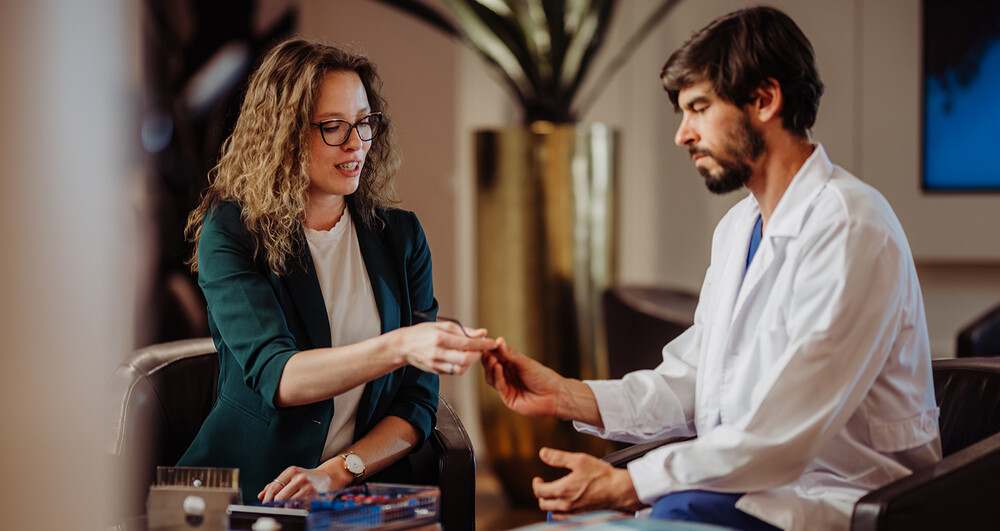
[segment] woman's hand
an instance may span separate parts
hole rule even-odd
[[[495,340],[486,338],[486,329],[463,330],[459,325],[452,322],[426,322],[396,330],[387,334],[392,336],[392,346],[402,357],[405,363],[427,372],[455,375],[463,374],[470,366],[480,359],[482,352],[496,348],[498,344]]]
[[[276,479],[269,483],[265,487],[257,496],[263,503],[269,503],[273,501],[284,501],[290,499],[303,497],[348,487],[354,477],[348,478],[342,474],[338,477],[332,477],[318,468],[314,469],[307,469],[295,466],[289,466]]]

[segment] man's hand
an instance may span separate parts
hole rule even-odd
[[[565,379],[553,370],[532,359],[522,355],[510,347],[503,338],[498,338],[498,347],[486,353],[482,358],[487,383],[496,389],[505,405],[516,412],[530,416],[551,416],[558,415],[558,395]]]
[[[538,454],[544,463],[550,466],[570,469],[569,474],[557,480],[547,483],[538,477],[533,478],[532,486],[541,510],[553,512],[556,517],[561,514],[568,514],[599,510],[616,510],[633,512],[645,506],[639,499],[627,470],[614,468],[609,464],[588,454],[567,452],[543,447]]]
[[[503,338],[497,338],[498,346],[484,354],[481,360],[484,367],[487,382],[496,389],[505,405],[516,412],[530,416],[555,416],[562,419],[580,421],[601,428],[603,423],[594,394],[590,387],[580,380],[563,377],[553,370],[532,359],[522,355],[510,347]]]

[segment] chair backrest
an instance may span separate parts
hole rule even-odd
[[[1000,359],[992,358],[936,359],[933,363],[933,370],[936,398],[941,411],[940,424],[943,452],[946,457],[1000,431]]]
[[[193,440],[216,400],[219,369],[218,356],[211,338],[176,341],[150,346],[136,351],[113,371],[110,378],[115,405],[114,427],[110,443],[110,450],[125,486],[127,516],[144,515],[148,488],[155,478],[155,467],[159,465],[174,465]]]
[[[987,312],[981,315],[962,329],[957,336],[956,356],[960,358],[973,357],[1000,357],[1000,304]]]
[[[120,480],[125,482],[124,518],[145,515],[145,503],[149,485],[154,481],[156,465],[174,465],[192,442],[216,401],[219,370],[218,354],[211,338],[198,338],[154,345],[138,350],[116,368],[110,377],[115,405],[109,449]],[[475,457],[470,439],[454,409],[441,396],[433,435],[419,451],[407,456],[418,483],[441,486],[441,522],[448,529],[475,529]]]
[[[603,293],[603,308],[607,347],[609,378],[620,378],[630,371],[654,368],[662,362],[662,347],[682,333],[693,324],[694,314],[698,299],[698,294],[680,290],[662,287],[628,286],[613,286]]]
[[[966,529],[997,529],[998,515],[993,499],[1000,485],[996,471],[1000,462],[1000,357],[933,360],[933,375],[937,402],[941,410],[940,427],[944,459],[865,495],[856,503],[852,517],[852,530]]]

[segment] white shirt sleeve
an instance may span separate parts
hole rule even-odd
[[[574,422],[574,427],[579,431],[622,442],[639,443],[676,436],[694,436],[694,408],[697,371],[693,364],[685,360],[686,356],[679,354],[695,351],[699,327],[695,324],[663,348],[663,362],[654,370],[643,370],[630,373],[620,380],[584,381],[594,393],[604,426],[601,428],[580,422]]]

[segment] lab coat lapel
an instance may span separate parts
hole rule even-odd
[[[729,322],[731,327],[735,328],[748,304],[762,287],[774,267],[778,267],[784,256],[785,248],[789,241],[800,234],[806,215],[816,197],[832,174],[833,167],[821,145],[817,145],[812,154],[795,175],[779,201],[766,227],[756,255],[748,268],[737,298],[732,316]],[[748,238],[743,248],[750,243]]]
[[[728,243],[728,255],[724,262],[724,270],[720,289],[719,306],[716,311],[717,323],[728,330],[733,317],[741,301],[746,298],[743,294],[747,283],[745,276],[746,268],[746,259],[754,223],[759,211],[756,206],[756,202],[751,198],[747,204],[747,211],[739,217],[744,221],[739,225],[746,228],[736,232]],[[716,335],[721,338],[729,336],[728,332]],[[761,247],[765,244],[762,238]]]
[[[738,293],[731,318],[729,323],[733,327],[745,308],[748,300],[759,290],[763,278],[774,263],[775,252],[774,241],[769,235],[763,235],[759,247],[750,265],[747,269]],[[749,240],[746,245],[749,246]]]
[[[719,275],[713,274],[713,278],[718,278],[718,287],[709,303],[713,306],[708,309],[710,317],[707,322],[710,323],[705,335],[706,343],[705,351],[699,361],[698,382],[698,389],[721,389],[726,349],[730,338],[730,322],[734,307],[743,279],[746,255],[754,219],[756,215],[756,203],[751,196],[735,208],[743,209],[737,216],[750,221],[739,224],[746,226],[747,230],[733,231],[726,235],[725,241],[717,248],[713,257],[713,268],[720,267]],[[721,394],[712,392],[699,392],[696,410],[696,425],[699,432],[710,429],[719,423],[721,402]]]
[[[721,236],[724,240],[720,249],[726,255],[713,258],[713,268],[718,260],[721,270],[718,276],[718,294],[710,311],[711,328],[707,332],[707,346],[700,361],[698,389],[723,389],[727,360],[744,338],[743,331],[756,329],[745,321],[754,302],[766,296],[762,291],[768,289],[769,280],[783,261],[788,242],[799,234],[807,211],[834,168],[819,144],[816,149],[793,180],[768,223],[753,262],[746,269],[746,259],[754,220],[759,213],[759,207],[754,197],[750,196],[734,208],[737,226]],[[722,418],[722,393],[700,392],[697,407],[697,427],[700,432],[718,425]]]

